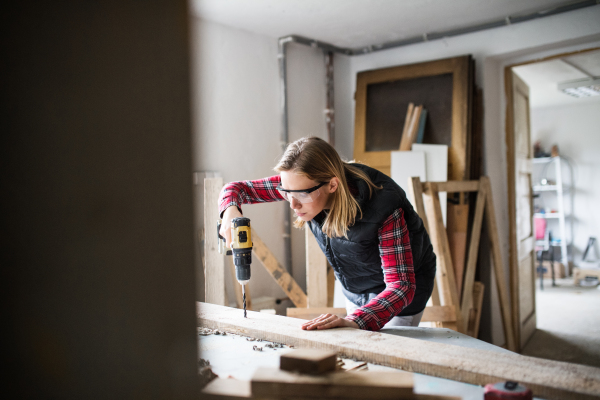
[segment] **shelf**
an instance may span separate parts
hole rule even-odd
[[[549,219],[556,218],[560,218],[561,214],[561,213],[556,212],[554,213],[535,213],[534,216],[536,218],[542,218]]]
[[[540,164],[552,162],[555,158],[556,157],[541,157],[539,158],[534,158],[532,159],[532,163],[536,164]]]
[[[533,190],[534,192],[551,191],[557,191],[559,190],[559,186],[555,185],[535,185],[533,186]]]

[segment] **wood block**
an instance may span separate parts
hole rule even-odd
[[[423,315],[420,322],[456,322],[456,307],[451,305],[449,306],[437,306],[429,306],[425,308]]]
[[[383,399],[396,399],[411,395],[413,391],[413,373],[399,372],[373,372],[369,371],[361,372],[333,372],[321,375],[303,375],[273,368],[261,367],[256,370],[251,381],[252,396],[287,397],[301,397]]]
[[[327,372],[335,371],[337,362],[337,352],[314,349],[298,349],[280,356],[280,369],[287,371],[295,371],[300,373],[315,374],[319,374]]]

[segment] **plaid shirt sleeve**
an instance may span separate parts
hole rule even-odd
[[[219,200],[219,211],[221,216],[226,209],[231,206],[236,206],[241,211],[241,204],[251,204],[284,200],[284,199],[276,188],[280,183],[280,176],[277,175],[258,180],[241,181],[228,183],[223,188],[220,193]]]
[[[389,216],[378,231],[379,239],[379,247],[386,289],[364,306],[359,308],[346,318],[357,323],[361,329],[376,331],[380,330],[388,321],[399,313],[412,302],[416,288],[412,254],[409,237],[409,233],[405,222],[402,208],[397,210]]]

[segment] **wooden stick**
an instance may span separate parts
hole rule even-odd
[[[474,282],[473,287],[473,308],[471,308],[471,312],[469,317],[469,321],[467,329],[467,334],[472,337],[476,338],[478,337],[480,321],[481,317],[483,300],[485,285],[480,282]]]
[[[433,188],[439,192],[455,193],[458,192],[477,192],[480,186],[480,182],[476,180],[471,181],[458,181],[436,182],[431,182]],[[422,185],[424,191],[426,189],[424,185]]]
[[[421,182],[419,177],[411,177],[408,181],[409,196],[411,196],[412,202],[415,206],[417,213],[422,220],[425,228],[427,232],[429,232],[428,221],[427,216],[425,210],[423,199],[423,188],[424,184]]]
[[[327,307],[333,307],[335,288],[335,275],[334,271],[332,267],[328,265],[327,270]]]
[[[513,351],[517,350],[511,316],[511,313],[506,284],[504,277],[504,267],[498,234],[498,230],[496,222],[495,210],[493,202],[490,182],[488,177],[485,176],[481,178],[482,187],[484,185],[486,192],[486,211],[485,213],[488,231],[491,243],[494,273],[495,274],[497,289],[499,295],[501,312],[503,321],[505,338],[507,343],[507,348]]]
[[[205,178],[204,183],[204,221],[205,225],[204,230],[205,235],[204,246],[204,256],[205,262],[204,266],[205,282],[205,299],[207,303],[217,304],[222,305],[226,305],[225,286],[225,264],[224,255],[218,253],[218,247],[217,225],[219,217],[218,200],[220,191],[223,186],[223,180],[220,176],[213,178]]]
[[[449,247],[448,240],[443,222],[442,215],[441,206],[438,193],[433,187],[432,183],[427,181],[427,188],[425,198],[425,204],[428,211],[428,215],[433,217],[429,225],[430,238],[435,252],[437,256],[438,266],[436,273],[436,280],[438,285],[442,305],[456,307],[456,325],[459,332],[463,331],[462,316],[459,309],[460,304]]]
[[[411,122],[413,112],[414,108],[414,105],[411,101],[408,106],[403,129],[399,147],[399,150],[402,150],[402,145],[405,138],[409,133],[410,122]]]
[[[600,395],[600,369],[592,367],[523,356],[514,353],[479,350],[376,332],[347,328],[313,331],[301,330],[302,320],[249,311],[248,318],[243,318],[237,309],[205,303],[197,303],[198,326],[225,331],[293,346],[336,351],[341,356],[424,374],[479,385],[510,380],[519,382],[532,390],[535,397],[554,399],[589,399]]]
[[[328,294],[327,287],[327,259],[317,242],[313,234],[306,224],[305,227],[306,268],[307,296],[307,307],[326,307]]]
[[[254,229],[252,229],[253,252],[257,259],[261,261],[265,268],[287,295],[294,304],[298,307],[307,307],[307,299],[306,295],[290,274],[279,264],[276,258],[260,238]]]
[[[463,318],[463,323],[467,324],[470,310],[473,306],[472,296],[473,292],[473,284],[476,270],[481,231],[484,212],[487,195],[487,187],[482,184],[477,197],[474,218],[472,224],[471,236],[463,289],[462,294],[461,310]],[[466,326],[464,330],[466,333]]]

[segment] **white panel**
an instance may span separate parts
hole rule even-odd
[[[443,182],[448,180],[448,145],[418,144],[413,144],[412,148],[413,152],[421,152],[425,153],[426,177],[426,181],[437,182]],[[447,194],[444,192],[440,192],[439,196],[442,210],[444,225],[446,225],[447,203]]]
[[[419,177],[422,181],[426,181],[425,152],[409,151],[391,151],[391,178],[408,193],[408,179],[412,177]],[[413,206],[412,199],[408,196],[409,200]]]

